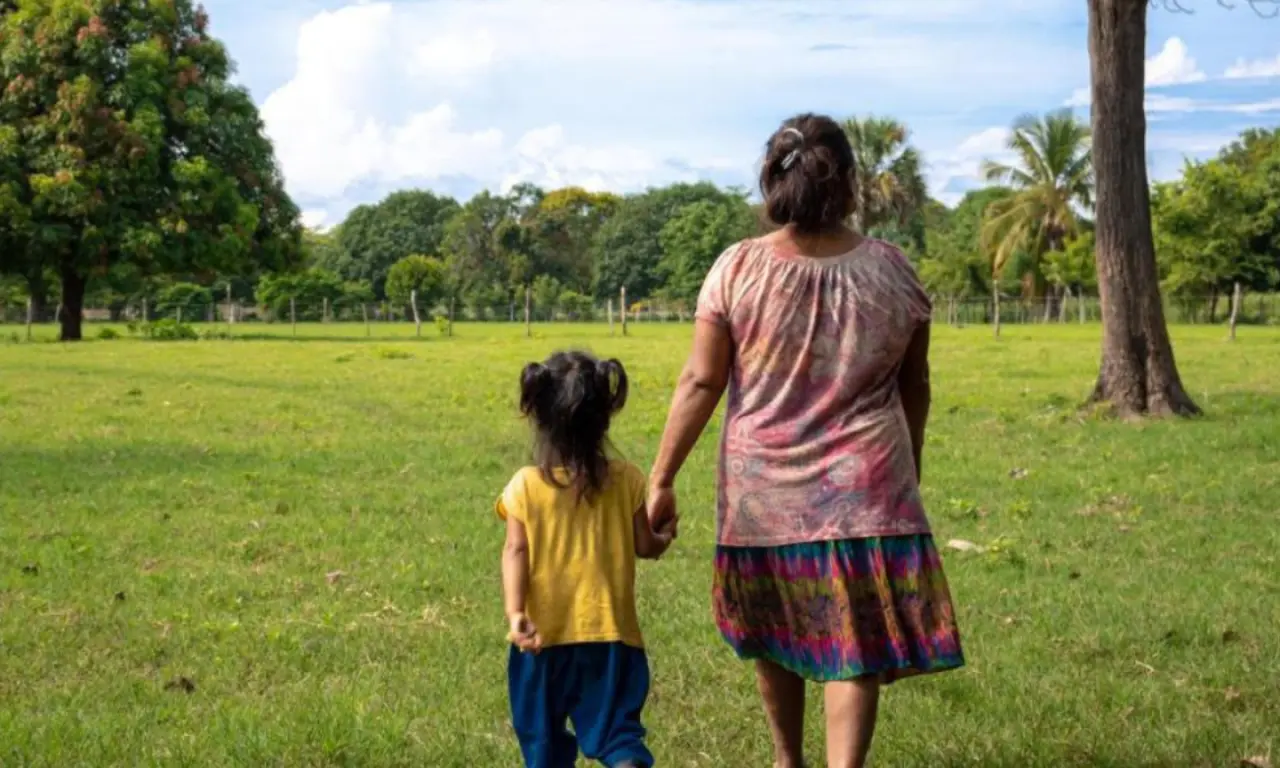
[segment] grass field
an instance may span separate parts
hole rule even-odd
[[[526,455],[527,435],[514,410],[520,364],[560,347],[583,346],[624,359],[632,375],[633,397],[613,432],[618,448],[644,467],[651,460],[688,339],[687,326],[636,326],[631,338],[609,338],[605,326],[545,326],[529,341],[518,326],[459,326],[456,338],[394,341],[91,342],[73,346],[0,343],[0,766],[512,766],[519,758],[507,721],[498,554],[502,536],[491,501]],[[1191,423],[1121,424],[1079,415],[1076,406],[1097,371],[1097,327],[1013,328],[997,343],[986,328],[934,332],[935,406],[925,461],[925,493],[937,537],[997,545],[986,554],[945,553],[970,663],[963,672],[898,684],[887,692],[875,754],[881,766],[1236,766],[1244,757],[1280,754],[1280,329],[1243,328],[1235,345],[1217,328],[1174,329],[1184,379],[1209,416]],[[735,661],[714,630],[709,611],[715,440],[705,438],[682,478],[683,537],[665,561],[642,565],[639,590],[656,685],[647,717],[655,750],[666,766],[765,766],[771,754],[749,667]],[[820,717],[812,717],[810,745],[821,755]]]

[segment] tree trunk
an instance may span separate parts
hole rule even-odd
[[[60,341],[78,341],[82,339],[83,301],[88,279],[78,273],[74,268],[64,267],[62,271],[62,298],[59,315],[60,329]]]
[[[1001,331],[1001,310],[999,284],[998,278],[993,277],[993,313],[994,333],[995,337],[999,338]]]
[[[1144,109],[1144,65],[1148,0],[1089,0],[1089,46],[1092,88],[1092,148],[1096,182],[1096,254],[1102,319],[1104,328],[1100,372],[1092,399],[1111,404],[1122,417],[1199,414],[1200,410],[1183,388],[1173,355],[1159,289],[1151,225],[1149,191],[1146,163],[1146,119]]]
[[[31,300],[31,311],[34,321],[39,322],[44,321],[48,307],[48,290],[43,271],[38,271],[25,277],[28,287],[28,293]]]
[[[1241,283],[1237,281],[1234,285],[1233,291],[1229,324],[1229,337],[1232,342],[1236,339],[1237,329],[1237,325],[1242,302],[1242,288]]]
[[[1209,311],[1208,321],[1210,325],[1216,324],[1216,314],[1219,298],[1219,290],[1217,286],[1215,286],[1211,289]]]

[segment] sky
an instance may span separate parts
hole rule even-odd
[[[950,204],[979,185],[982,159],[1004,159],[1009,128],[1020,115],[1070,107],[1088,117],[1086,0],[204,0],[215,33],[237,63],[237,78],[259,106],[291,193],[309,226],[331,227],[354,206],[411,186],[465,198],[482,189],[502,191],[524,180],[549,188],[568,185],[625,193],[679,181],[706,180],[752,188],[764,142],[783,119],[808,110],[843,117],[874,114],[901,119],[925,157],[930,193]],[[1175,178],[1187,157],[1210,157],[1247,126],[1280,126],[1280,19],[1262,20],[1242,1],[1231,11],[1212,0],[1181,0],[1195,15],[1151,10],[1148,33],[1148,162],[1154,179]]]

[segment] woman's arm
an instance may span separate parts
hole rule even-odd
[[[650,477],[652,489],[668,490],[673,486],[674,480],[713,414],[728,382],[732,357],[731,339],[727,327],[713,322],[700,320],[695,325],[693,348],[677,384],[656,459]],[[655,524],[661,524],[663,520],[655,520]]]
[[[917,328],[910,341],[898,374],[898,388],[909,430],[918,481],[922,474],[922,458],[926,427],[931,404],[931,390],[928,359],[930,340],[930,323],[924,323]]]

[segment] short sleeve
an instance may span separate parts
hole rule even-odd
[[[639,467],[625,461],[622,465],[622,478],[625,489],[625,496],[627,503],[627,514],[632,515],[644,506],[647,500],[647,490],[648,484],[646,475]]]
[[[717,259],[705,278],[698,297],[694,318],[724,326],[729,324],[730,309],[728,277],[729,265],[742,248],[742,244],[738,243],[725,250]]]
[[[528,491],[526,481],[525,470],[521,470],[513,477],[495,503],[495,511],[499,518],[505,521],[508,517],[522,523],[527,523]]]
[[[909,315],[917,325],[931,322],[933,306],[930,298],[910,261],[902,251],[894,246],[890,250],[902,282],[902,293],[906,301]]]

